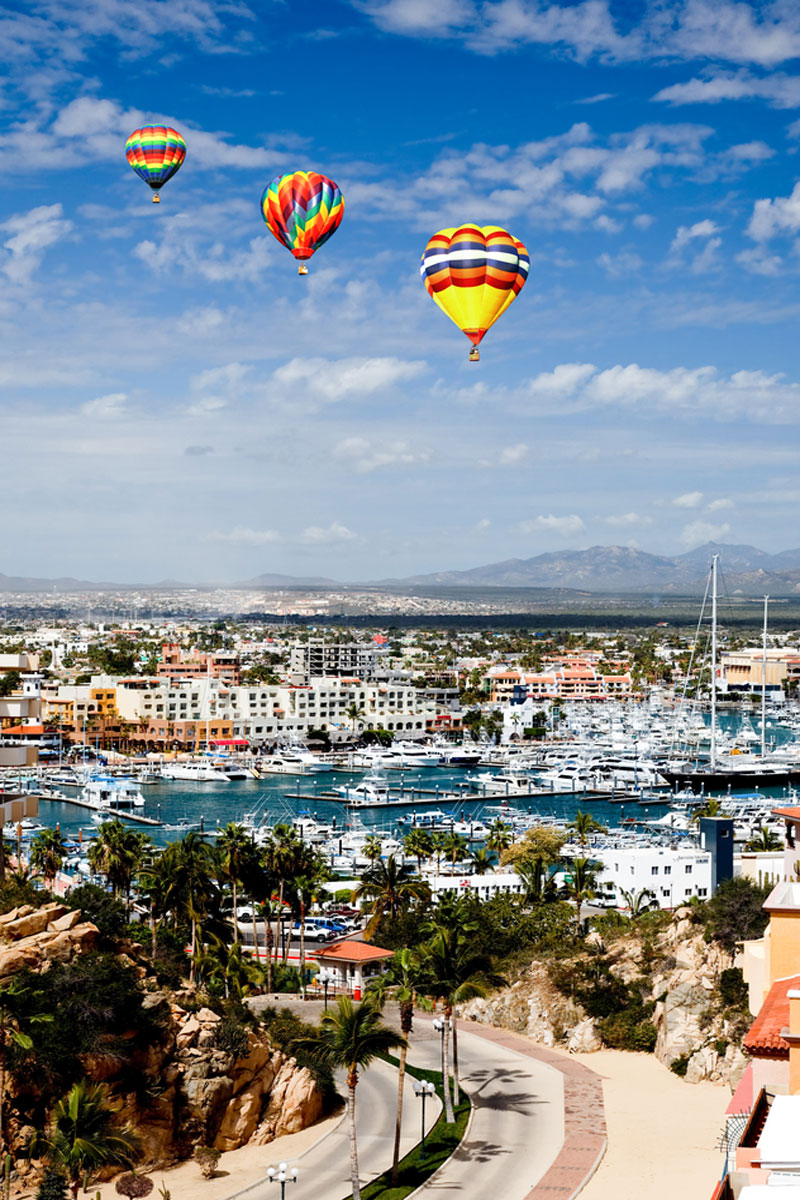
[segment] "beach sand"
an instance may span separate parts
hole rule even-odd
[[[293,1162],[339,1123],[342,1116],[338,1113],[298,1133],[283,1136],[266,1145],[260,1146],[249,1145],[222,1155],[214,1179],[203,1180],[198,1164],[192,1160],[183,1163],[173,1169],[148,1172],[155,1185],[149,1200],[160,1200],[159,1191],[162,1185],[169,1191],[171,1200],[196,1200],[199,1195],[204,1200],[221,1200],[253,1184],[266,1175],[267,1169],[285,1160]],[[100,1196],[104,1200],[120,1200],[112,1181],[101,1185],[92,1185],[89,1190],[90,1197]]]
[[[628,1200],[639,1195],[651,1200],[674,1200],[677,1188],[688,1197],[710,1197],[723,1169],[723,1156],[717,1145],[724,1122],[724,1112],[730,1098],[728,1088],[708,1083],[688,1084],[668,1070],[652,1055],[605,1050],[573,1056],[602,1077],[608,1134],[608,1148],[595,1176],[581,1193],[581,1200]]]

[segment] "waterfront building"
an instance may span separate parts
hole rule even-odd
[[[238,653],[219,651],[204,653],[194,650],[185,655],[176,643],[165,643],[162,647],[161,661],[156,665],[156,674],[173,682],[205,678],[223,679],[234,686],[241,682],[241,667]]]
[[[632,895],[644,890],[653,891],[660,908],[674,909],[694,898],[707,899],[713,894],[712,879],[712,857],[710,852],[688,846],[675,848],[655,845],[638,845],[620,842],[618,846],[610,845],[581,847],[573,843],[565,848],[565,853],[575,857],[587,857],[600,864],[594,887],[597,903],[607,907],[626,908],[628,903],[624,893]]]
[[[764,651],[760,647],[723,652],[720,657],[720,691],[742,695],[755,694],[760,696],[764,685]],[[796,688],[800,680],[800,648],[768,648],[766,652],[766,693],[768,698],[783,700],[788,690]]]
[[[324,641],[320,639],[297,643],[291,647],[289,672],[292,683],[306,683],[313,679],[332,677],[351,677],[366,681],[374,679],[378,668],[379,654],[382,650],[374,641],[345,643]]]

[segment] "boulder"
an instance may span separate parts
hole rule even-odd
[[[567,1044],[567,1048],[570,1053],[592,1053],[602,1049],[602,1041],[594,1021],[590,1018],[586,1018],[577,1023],[570,1034]]]
[[[4,926],[3,930],[5,937],[11,940],[17,940],[40,933],[47,929],[50,919],[49,913],[43,908],[18,917]]]
[[[51,928],[59,932],[71,930],[81,922],[81,914],[80,910],[70,910],[50,922]]]
[[[257,1144],[265,1144],[284,1134],[297,1132],[311,1125],[322,1116],[322,1097],[308,1068],[299,1068],[292,1060],[284,1062],[273,1084],[264,1116],[252,1139]]]

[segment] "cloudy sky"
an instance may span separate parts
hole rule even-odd
[[[2,210],[0,220],[3,531],[0,572],[127,580],[238,580],[265,571],[355,579],[461,567],[553,549],[615,543],[675,554],[709,539],[753,543],[773,552],[797,545],[800,279],[800,8],[795,0],[762,3],[727,0],[328,0],[29,0],[0,9]],[[467,362],[468,342],[431,301],[418,279],[418,258],[432,232],[465,221],[502,224],[528,245],[533,261],[528,285],[483,343],[480,365]],[[346,197],[344,222],[303,278],[260,219],[259,194],[275,174],[309,167],[334,177]],[[187,160],[155,206],[124,158],[125,136],[145,121],[174,124],[188,141]]]

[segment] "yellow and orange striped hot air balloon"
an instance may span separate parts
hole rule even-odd
[[[469,224],[441,230],[430,239],[422,255],[420,273],[427,290],[437,304],[473,343],[469,357],[471,361],[479,361],[478,345],[487,331],[511,304],[524,285],[528,274],[530,262],[528,251],[522,243],[502,227]]]

